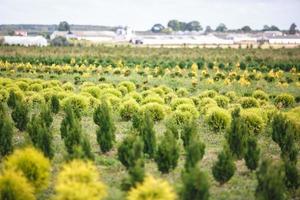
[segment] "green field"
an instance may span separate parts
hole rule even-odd
[[[48,129],[51,136],[51,147],[54,154],[51,160],[51,170],[47,186],[43,190],[33,193],[37,199],[52,199],[58,193],[56,189],[57,181],[62,165],[74,158],[89,159],[85,156],[71,155],[67,150],[61,131],[62,121],[66,115],[65,110],[71,107],[75,113],[80,113],[78,120],[82,128],[81,135],[87,138],[94,156],[93,162],[99,172],[101,181],[107,186],[107,196],[103,199],[126,199],[128,192],[122,189],[122,184],[128,175],[128,171],[118,158],[118,148],[128,135],[136,134],[143,139],[141,124],[136,128],[132,127],[135,116],[140,120],[149,117],[154,126],[156,141],[156,152],[167,131],[174,133],[179,150],[177,166],[168,173],[159,172],[156,161],[159,154],[155,153],[154,158],[147,153],[143,154],[144,168],[146,174],[168,182],[178,199],[184,199],[181,195],[183,183],[182,176],[185,169],[187,150],[182,143],[186,125],[196,129],[196,138],[205,145],[204,157],[197,162],[196,168],[205,174],[209,187],[209,199],[260,199],[256,194],[258,183],[257,172],[264,160],[269,159],[284,173],[284,164],[288,159],[281,148],[272,138],[274,131],[274,117],[282,113],[287,119],[290,129],[285,130],[292,138],[289,144],[297,152],[299,151],[300,129],[299,119],[300,115],[300,49],[215,49],[181,48],[172,49],[164,48],[138,48],[122,46],[116,47],[101,46],[93,47],[56,47],[34,48],[0,46],[0,100],[4,106],[5,113],[12,123],[17,123],[10,117],[16,108],[8,105],[13,92],[19,104],[27,106],[29,119],[40,113],[43,105],[50,105],[52,96],[59,98],[60,109],[58,113],[52,113],[53,121]],[[227,137],[232,131],[233,113],[236,108],[240,109],[240,120],[245,123],[246,139],[254,136],[260,150],[258,169],[252,171],[248,169],[243,158],[233,158],[236,169],[229,181],[222,184],[215,180],[211,169],[218,159],[218,154],[223,151],[228,141]],[[115,127],[113,147],[104,153],[98,145],[96,132],[98,128],[93,119],[93,114],[98,106],[103,106],[105,100],[108,104],[109,110]],[[28,127],[21,131],[14,126],[12,145],[13,149],[21,149],[27,146],[39,147],[29,134]],[[300,199],[299,181],[295,189],[284,186],[274,167],[274,177],[282,191],[283,196],[276,196],[280,199]],[[299,179],[300,163],[298,154],[292,161],[298,174],[292,180]],[[13,152],[0,156],[3,174],[6,157]],[[281,138],[282,143],[286,140]]]

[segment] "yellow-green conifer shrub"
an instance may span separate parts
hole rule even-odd
[[[62,100],[62,105],[65,110],[67,108],[65,107],[71,106],[72,108],[80,113],[84,113],[87,109],[89,105],[89,99],[87,97],[80,95],[74,95],[76,94],[68,96],[66,98]]]
[[[129,81],[122,81],[122,82],[118,84],[118,86],[122,86],[126,87],[128,92],[131,92],[136,90],[136,87],[134,83]]]
[[[176,195],[169,183],[165,181],[160,179],[156,179],[151,176],[147,176],[144,180],[143,183],[137,185],[137,187],[131,189],[128,194],[127,199],[128,200],[174,200],[176,199]]]
[[[122,120],[126,121],[130,120],[135,113],[139,112],[139,105],[134,99],[130,99],[126,101],[121,104],[120,109],[120,115],[122,119]]]
[[[176,110],[177,106],[181,105],[182,104],[190,104],[194,106],[195,105],[192,99],[188,98],[176,98],[171,101],[171,106],[172,110]]]
[[[149,113],[153,121],[159,121],[163,119],[164,119],[165,115],[165,106],[162,105],[154,102],[155,103],[148,103],[142,106],[141,105],[141,109],[142,113]]]
[[[54,200],[100,200],[106,197],[107,193],[106,187],[100,180],[100,176],[96,168],[91,162],[87,162],[79,160],[73,160],[73,161],[64,165],[61,171],[58,175],[57,182],[55,185],[55,193]]]
[[[8,169],[16,171],[21,173],[26,177],[30,184],[34,187],[36,192],[38,192],[44,189],[48,186],[49,182],[50,170],[51,169],[50,162],[41,152],[32,147],[27,147],[27,148],[16,150],[12,155],[8,156],[4,163],[5,170],[6,169]]]
[[[32,187],[24,176],[20,172],[16,172],[11,170],[5,170],[0,176],[0,199],[3,200],[35,200],[34,191],[33,187]]]
[[[217,107],[210,107],[207,112],[207,113],[205,117],[205,122],[209,125],[211,129],[217,132],[218,131],[226,129],[230,124],[231,121],[231,117],[228,111],[224,109]]]
[[[164,103],[164,99],[163,99],[157,95],[149,95],[147,96],[143,99],[141,103],[143,104],[152,103],[158,103],[163,105]]]

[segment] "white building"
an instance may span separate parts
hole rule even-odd
[[[300,44],[300,36],[279,36],[275,37],[269,37],[268,39],[270,44]]]
[[[47,46],[48,44],[46,39],[42,36],[4,36],[4,44],[13,45],[30,46]]]
[[[138,40],[142,41],[143,44],[156,45],[184,45],[182,44],[191,45],[229,45],[234,43],[233,40],[219,38],[211,34],[209,35],[140,35],[138,39]]]

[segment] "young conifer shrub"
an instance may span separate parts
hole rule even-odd
[[[96,132],[97,136],[97,141],[100,146],[101,151],[105,153],[111,150],[113,146],[113,144],[115,140],[115,130],[116,130],[111,113],[111,110],[108,104],[104,99],[99,106],[95,109],[93,117],[94,121],[99,127]]]
[[[185,122],[182,127],[181,138],[182,139],[184,148],[187,149],[193,139],[197,136],[198,126],[196,120],[191,120],[186,122]]]
[[[60,109],[60,105],[59,98],[55,95],[54,94],[51,98],[50,103],[51,107],[51,111],[56,114],[58,113]]]
[[[13,171],[11,170],[5,170],[0,177],[0,199],[3,200],[34,200],[36,199],[34,195],[34,189],[27,180],[22,173]]]
[[[17,128],[21,131],[24,131],[26,129],[27,125],[28,121],[29,123],[29,118],[28,113],[29,115],[29,110],[27,105],[24,104],[26,103],[20,102],[18,101],[14,109],[11,114],[12,118],[15,123],[16,127]]]
[[[172,170],[176,168],[178,162],[180,150],[177,140],[172,132],[166,130],[160,144],[158,146],[157,151],[155,157],[155,162],[157,163],[159,171],[163,173],[168,173]]]
[[[215,179],[217,181],[221,184],[223,184],[230,180],[233,175],[234,175],[236,168],[236,167],[231,154],[230,153],[227,149],[223,149],[219,154],[218,157],[218,161],[214,163],[213,167],[212,168],[212,172]]]
[[[273,163],[269,160],[264,160],[261,164],[256,174],[258,183],[256,188],[256,192],[255,193],[256,199],[264,199],[281,200],[285,199],[286,188],[284,184],[284,171],[282,167],[277,164]]]
[[[226,137],[229,148],[233,156],[237,158],[238,159],[242,159],[246,150],[246,141],[249,134],[248,128],[243,120],[241,119],[240,114],[240,109],[238,108],[232,112],[232,119],[230,128],[228,129]]]
[[[193,168],[196,167],[197,163],[203,158],[205,151],[205,144],[198,139],[196,136],[190,143],[189,145],[186,149],[185,167],[185,170],[188,171]]]
[[[288,189],[293,190],[297,190],[299,188],[300,184],[300,175],[297,166],[295,162],[293,162],[286,160],[285,162],[284,160],[285,177],[285,184]]]
[[[100,176],[96,167],[90,162],[86,162],[79,160],[74,160],[69,163],[65,164],[62,169],[58,175],[57,183],[55,185],[55,191],[54,200],[65,200],[69,199],[84,200],[99,200],[104,199],[107,195],[107,189],[105,185],[100,181]]]
[[[296,146],[296,130],[295,128],[290,122],[285,115],[281,114],[282,113],[278,113],[274,115],[272,123],[272,139],[278,144],[281,149],[281,154],[282,158],[286,160],[287,159],[291,161],[296,162],[297,160],[297,156],[298,152]]]
[[[74,112],[72,108],[67,106],[66,110],[66,114],[64,118],[61,123],[60,131],[61,133],[61,137],[64,141],[66,149],[69,154],[71,158],[86,158],[93,159],[93,155],[92,154],[90,145],[88,140],[83,136],[82,131],[80,120]]]
[[[257,139],[256,140],[255,136],[249,136],[247,140],[247,146],[246,150],[245,155],[244,157],[247,168],[251,170],[251,171],[256,169],[258,166],[260,155],[260,149],[258,148]]]
[[[14,91],[10,91],[9,96],[7,100],[7,105],[12,109],[14,109],[16,107],[17,101],[21,100],[19,99],[18,98],[15,92]]]
[[[51,111],[48,105],[44,104],[41,107],[40,117],[42,121],[43,121],[47,128],[51,128],[50,127],[53,121],[53,119]]]
[[[143,158],[143,151],[144,145],[142,140],[140,137],[133,134],[130,134],[123,140],[121,144],[118,148],[118,158],[123,165],[128,169],[135,166],[138,160]]]
[[[142,183],[145,177],[145,174],[144,163],[143,159],[140,159],[136,161],[134,166],[131,166],[128,170],[128,172],[129,176],[122,180],[121,188],[126,191],[130,190],[131,188],[136,187],[137,184]]]
[[[159,179],[155,179],[155,178],[151,176],[147,176],[142,183],[131,189],[128,193],[127,199],[130,200],[146,200],[144,199],[151,200],[175,200],[176,198],[176,194],[171,187],[168,182]]]
[[[31,147],[28,147],[24,149],[16,150],[14,153],[7,157],[7,159],[4,163],[4,168],[7,169],[22,173],[26,178],[31,185],[35,188],[35,192],[39,192],[47,187],[49,183],[50,171],[51,165],[50,167],[50,162],[42,153],[35,149]]]
[[[154,158],[156,150],[156,133],[154,129],[154,124],[152,119],[150,113],[144,113],[143,116],[140,128],[140,133],[144,143],[144,153],[148,154],[150,158]]]
[[[1,103],[0,108],[1,106],[0,111],[0,157],[3,157],[11,153],[13,149],[13,125],[5,109]]]
[[[180,190],[180,196],[182,200],[188,200],[195,199],[208,200],[209,198],[209,184],[208,179],[206,174],[200,171],[201,170],[197,167],[193,167],[195,168],[192,168],[188,171],[184,172],[182,176],[182,182],[183,184]]]
[[[51,158],[54,156],[54,152],[52,144],[53,137],[51,132],[49,128],[47,127],[45,122],[42,120],[41,115],[39,116],[33,115],[33,116],[27,127],[27,131],[34,146],[42,151],[46,157]]]

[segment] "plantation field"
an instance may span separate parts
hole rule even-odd
[[[120,47],[55,47],[38,48],[10,47],[0,46],[0,100],[2,104],[0,111],[0,149],[1,166],[0,185],[0,196],[5,193],[4,178],[11,180],[25,178],[24,185],[13,188],[24,194],[23,199],[192,199],[300,199],[299,172],[300,108],[300,49],[205,49],[189,48],[163,49]],[[17,159],[25,163],[30,159],[34,160],[29,166],[44,164],[40,169],[33,170],[29,167],[25,170]],[[42,152],[36,157],[37,151],[27,147],[32,146]],[[40,181],[38,172],[43,168],[43,176]],[[12,170],[16,175],[8,174]]]

